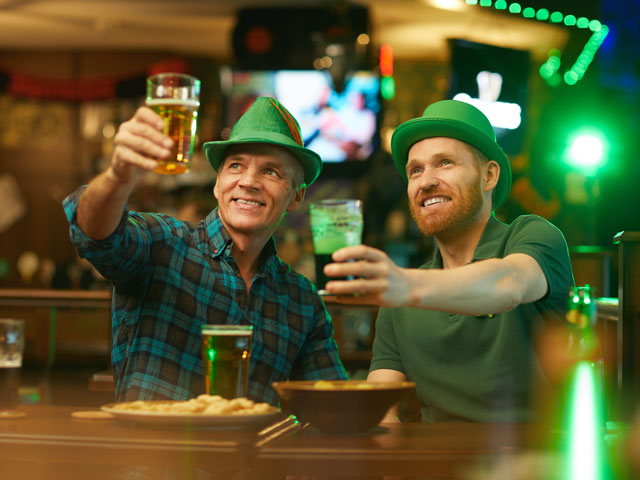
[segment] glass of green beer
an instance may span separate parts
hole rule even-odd
[[[332,262],[331,256],[334,251],[347,246],[359,245],[361,242],[363,226],[362,207],[362,201],[353,199],[328,199],[310,204],[310,217],[315,259],[316,286],[320,295],[325,295],[329,294],[324,288],[326,283],[330,280],[344,280],[336,277],[328,278],[323,271],[325,265]]]
[[[147,78],[147,84],[146,105],[151,108],[162,117],[165,123],[164,134],[170,136],[174,141],[174,149],[171,157],[167,159],[159,159],[155,172],[165,174],[180,174],[189,171],[193,154],[196,132],[200,90],[201,81],[190,75],[175,73],[161,73]]]
[[[211,395],[218,395],[224,398],[230,399],[242,397],[246,397],[247,393],[251,352],[253,327],[249,325],[221,325],[207,324],[202,326],[202,348],[203,370],[205,381],[205,393]]]

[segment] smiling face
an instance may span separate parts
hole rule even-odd
[[[481,221],[491,210],[491,191],[495,185],[500,170],[495,161],[484,162],[478,159],[469,145],[458,140],[446,137],[435,137],[421,140],[413,145],[409,151],[406,169],[408,180],[408,196],[410,211],[418,226],[425,235],[442,235],[462,230]]]
[[[302,167],[295,157],[284,148],[267,144],[245,144],[232,147],[227,151],[225,159],[219,169],[214,191],[214,195],[218,201],[218,210],[222,222],[232,236],[236,233],[247,235],[271,235],[286,212],[292,211],[298,208],[303,201],[305,189],[302,185],[303,173]]]

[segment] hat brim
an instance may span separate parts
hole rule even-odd
[[[500,174],[493,198],[493,210],[497,209],[505,200],[511,188],[512,177],[509,161],[501,147],[484,133],[478,129],[465,123],[447,118],[423,117],[410,120],[397,127],[392,136],[391,144],[394,163],[402,178],[407,182],[406,165],[410,148],[417,142],[425,138],[446,137],[457,139],[472,145],[479,150],[491,160],[495,160],[500,167]]]
[[[284,148],[291,152],[298,160],[302,165],[304,173],[304,181],[307,186],[313,183],[322,171],[322,161],[320,156],[315,152],[307,148],[302,147],[286,136],[275,132],[260,132],[259,137],[255,135],[237,135],[233,140],[223,141],[214,141],[206,142],[203,146],[205,155],[216,172],[224,159],[225,151],[231,146],[241,144],[252,144],[259,143],[276,145]]]

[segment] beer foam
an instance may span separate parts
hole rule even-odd
[[[151,107],[155,106],[168,105],[174,105],[185,106],[195,108],[199,107],[200,103],[198,100],[188,99],[180,99],[168,98],[164,99],[149,99],[145,101],[146,105]]]

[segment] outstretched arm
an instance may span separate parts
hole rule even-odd
[[[77,212],[77,224],[86,235],[95,240],[102,240],[114,232],[119,223],[128,198],[132,191],[141,172],[145,170],[153,170],[157,164],[156,158],[167,158],[170,154],[173,140],[162,133],[164,124],[162,118],[147,107],[140,107],[130,120],[120,126],[114,141],[115,147],[110,166],[90,182],[79,201]]]
[[[484,315],[500,313],[510,310],[520,304],[533,302],[543,297],[548,289],[547,281],[537,261],[529,255],[516,253],[501,259],[490,259],[476,262],[455,268],[433,270],[401,268],[394,264],[384,252],[363,245],[339,249],[333,255],[334,263],[325,266],[325,273],[331,277],[353,276],[357,278],[349,281],[329,281],[326,287],[330,294],[338,295],[338,300],[344,303],[375,304],[390,307],[402,306],[442,311],[467,315]]]

